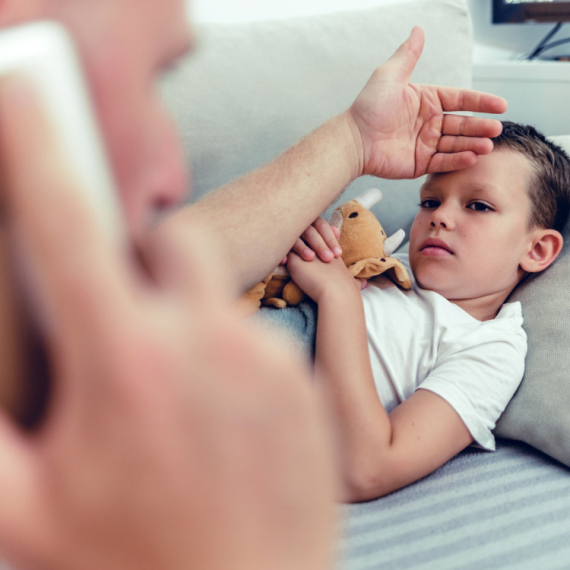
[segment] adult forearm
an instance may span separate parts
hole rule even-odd
[[[383,453],[390,450],[392,430],[389,418],[378,396],[374,382],[370,361],[362,301],[358,292],[354,298],[332,299],[324,300],[319,303],[319,315],[316,350],[316,377],[317,387],[330,407],[341,439],[343,475],[348,500],[357,500],[361,490],[371,487],[371,480],[378,476],[381,468]]]
[[[348,114],[342,114],[329,121],[270,163],[211,193],[195,204],[177,214],[172,219],[202,222],[218,237],[222,254],[226,256],[227,270],[239,289],[245,290],[272,271],[305,229],[344,189],[351,181],[360,175],[362,166],[358,149],[358,136]]]

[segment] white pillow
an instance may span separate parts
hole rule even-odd
[[[558,145],[564,149],[569,155],[570,153],[570,135],[557,135],[559,136],[554,136],[548,137],[552,142]]]

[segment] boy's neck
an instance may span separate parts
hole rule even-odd
[[[494,319],[510,294],[511,290],[497,292],[486,296],[468,299],[449,299],[450,302],[457,305],[474,318],[480,321],[485,321]]]

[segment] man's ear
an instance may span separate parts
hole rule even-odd
[[[534,273],[542,271],[552,264],[561,251],[563,244],[563,240],[562,235],[558,231],[551,229],[537,229],[533,239],[531,249],[525,253],[520,263],[521,268],[525,271],[530,273]]]

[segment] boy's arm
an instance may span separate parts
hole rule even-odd
[[[340,258],[324,264],[319,258],[309,262],[303,261],[297,254],[291,253],[288,259],[288,268],[296,284],[318,304],[318,319],[316,349],[316,385],[331,413],[340,441],[342,474],[345,490],[344,500],[357,501],[375,498],[400,488],[432,472],[470,444],[473,438],[458,414],[443,398],[426,390],[419,390],[388,415],[384,409],[376,391],[370,361],[364,311],[359,284],[352,276]]]
[[[352,502],[373,499],[405,486],[434,471],[471,443],[473,438],[458,414],[443,398],[426,390],[418,390],[388,415],[378,397],[371,369],[362,299],[358,290],[352,292],[324,294],[319,302],[316,354],[316,368],[317,386],[332,411],[341,444],[341,461],[346,501]]]
[[[467,167],[475,162],[478,154],[491,152],[492,142],[488,139],[501,133],[501,123],[493,120],[444,114],[448,112],[463,111],[503,113],[507,103],[501,98],[462,89],[409,84],[409,79],[423,48],[423,33],[416,27],[409,38],[386,63],[377,69],[349,110],[332,119],[268,165],[208,195],[196,204],[171,217],[185,222],[199,220],[208,225],[218,237],[220,249],[226,254],[226,272],[241,289],[245,290],[273,270],[304,230],[345,188],[353,179],[365,174],[386,178],[414,178],[429,172],[447,171]]]

